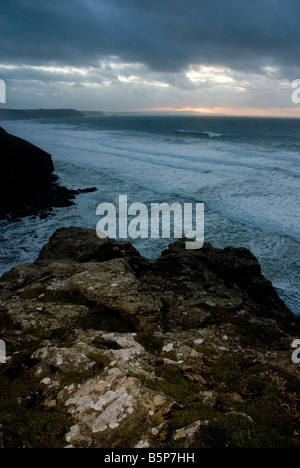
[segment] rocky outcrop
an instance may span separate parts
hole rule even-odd
[[[250,252],[244,249],[215,249],[207,243],[200,251],[185,251],[183,241],[175,243],[156,261],[142,258],[130,243],[98,239],[94,231],[76,228],[58,230],[41,252],[35,263],[18,266],[3,276],[0,282],[0,338],[6,341],[9,357],[6,364],[0,367],[0,417],[4,447],[98,447],[102,448],[293,447],[299,447],[299,366],[292,362],[292,342],[300,336],[299,320],[287,308],[268,281],[262,276],[258,262]]]
[[[72,191],[60,186],[57,182],[59,178],[53,174],[54,166],[51,155],[30,143],[15,136],[8,134],[4,129],[0,128],[0,144],[1,152],[0,193],[1,197],[0,208],[0,219],[11,219],[33,215],[45,215],[51,211],[53,207],[67,207],[72,205],[76,195],[82,192],[82,190]]]

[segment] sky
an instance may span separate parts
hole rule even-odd
[[[0,78],[6,82],[6,104],[0,104],[0,108],[73,108],[81,110],[100,110],[110,112],[178,111],[214,114],[300,117],[300,105],[292,102],[292,82],[300,78],[300,0],[4,0],[0,0]]]

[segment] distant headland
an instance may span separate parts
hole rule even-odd
[[[0,120],[31,120],[40,119],[57,118],[80,117],[85,117],[86,115],[85,113],[72,109],[40,109],[24,110],[4,109],[0,109]]]

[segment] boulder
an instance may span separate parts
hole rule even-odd
[[[42,249],[37,259],[36,263],[43,262],[62,262],[76,263],[101,262],[119,258],[123,258],[130,262],[132,260],[136,262],[143,259],[138,251],[134,248],[130,242],[122,242],[109,239],[100,239],[97,235],[95,230],[83,228],[70,227],[58,229],[53,235],[48,243]]]

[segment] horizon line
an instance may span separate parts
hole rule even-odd
[[[180,115],[187,114],[191,116],[216,117],[242,117],[281,118],[300,119],[300,108],[289,108],[281,109],[277,108],[265,109],[257,109],[244,108],[243,110],[232,108],[193,108],[189,107],[181,108],[166,107],[158,108],[147,108],[123,110],[80,109],[69,107],[54,107],[12,108],[2,107],[3,103],[0,107],[0,111],[26,111],[49,110],[53,111],[70,110],[85,113],[98,113],[118,115],[119,114],[150,114],[154,115],[165,114],[173,114]]]

